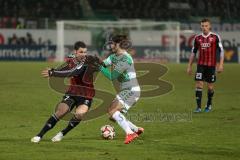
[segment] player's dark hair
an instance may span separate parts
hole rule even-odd
[[[210,19],[206,18],[205,18],[201,20],[201,23],[207,22],[211,23]]]
[[[126,49],[130,48],[132,44],[130,40],[127,35],[116,35],[112,37],[112,41],[116,43],[119,43],[121,48]]]
[[[210,19],[206,18],[205,18],[201,20],[201,23],[208,22],[211,26],[211,22]],[[210,26],[210,31],[212,29]]]
[[[74,50],[78,50],[80,48],[86,48],[86,44],[85,43],[81,41],[77,41],[74,45]]]
[[[128,37],[125,35],[116,35],[112,37],[112,41],[116,43],[122,43],[120,42],[124,41],[128,40]]]

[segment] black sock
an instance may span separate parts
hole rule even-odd
[[[37,136],[42,137],[43,137],[46,132],[53,128],[58,121],[58,119],[55,115],[54,113],[47,121],[43,128],[42,129],[37,135]]]
[[[208,95],[207,106],[208,108],[211,104],[212,106],[212,98],[214,94],[214,90],[208,90]]]
[[[77,126],[80,122],[82,120],[80,120],[75,117],[73,117],[69,122],[67,127],[60,132],[64,133],[62,134],[65,135],[71,130]]]
[[[197,106],[199,108],[201,108],[201,104],[202,94],[202,88],[196,88],[195,94],[196,98]]]

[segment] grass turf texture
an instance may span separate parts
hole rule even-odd
[[[107,160],[140,159],[151,160],[159,159],[176,160],[210,160],[240,159],[240,108],[239,104],[240,100],[240,74],[239,76],[240,65],[234,64],[226,64],[224,73],[218,75],[217,80],[214,98],[213,112],[196,114],[190,114],[195,107],[194,86],[193,78],[186,75],[186,64],[168,64],[169,72],[161,78],[168,81],[174,85],[174,91],[165,95],[158,97],[145,99],[141,99],[129,112],[130,114],[143,113],[151,115],[158,113],[174,115],[180,115],[185,114],[189,119],[185,121],[170,119],[156,119],[151,122],[151,118],[144,121],[134,121],[140,126],[145,127],[145,133],[139,139],[128,145],[123,144],[125,134],[116,124],[112,124],[105,115],[97,119],[81,123],[78,127],[73,130],[59,143],[53,143],[49,140],[68,123],[64,121],[60,121],[53,130],[47,133],[41,143],[37,144],[30,143],[30,140],[42,127],[45,122],[53,111],[57,102],[61,99],[62,95],[55,92],[49,88],[47,80],[40,77],[40,71],[48,66],[53,66],[53,64],[33,62],[0,62],[0,69],[1,78],[0,83],[1,88],[0,93],[1,106],[0,127],[0,159],[22,159],[26,160],[30,159],[69,160],[81,159],[88,160],[92,159]],[[100,127],[106,124],[111,124],[115,126],[116,130],[116,136],[114,140],[110,141],[101,139],[100,134]],[[106,88],[110,82],[101,76],[97,81],[97,88]],[[206,105],[206,88],[203,94],[203,105]]]

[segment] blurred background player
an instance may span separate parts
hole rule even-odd
[[[125,117],[122,113],[126,113],[129,109],[131,107],[137,102],[140,96],[140,88],[138,82],[136,78],[136,74],[133,60],[130,54],[126,50],[130,43],[131,43],[125,35],[117,35],[112,38],[112,42],[110,47],[113,53],[109,57],[102,62],[105,64],[100,67],[100,71],[109,79],[112,81],[116,80],[119,84],[120,91],[112,102],[108,110],[109,116],[110,114],[110,119],[116,121],[121,128],[125,131],[126,135],[125,142],[123,143],[128,144],[136,138],[142,133],[143,133],[144,129],[140,127],[138,127],[128,120]],[[112,71],[108,70],[107,66],[111,66]]]
[[[42,71],[42,75],[46,78],[51,77],[70,77],[70,85],[61,102],[57,105],[55,113],[49,118],[44,126],[40,132],[36,136],[31,139],[31,142],[38,143],[42,138],[46,132],[53,128],[60,119],[69,112],[76,106],[76,110],[74,116],[70,120],[67,127],[60,132],[55,136],[52,139],[53,142],[61,141],[64,136],[71,130],[79,124],[84,115],[89,109],[91,105],[95,92],[93,84],[93,74],[94,70],[85,63],[87,50],[86,46],[84,42],[79,41],[74,44],[74,57],[67,59],[67,62],[63,65],[56,69],[47,69]]]
[[[214,83],[216,80],[216,68],[219,73],[223,71],[224,57],[224,52],[220,37],[218,34],[211,32],[211,23],[209,19],[203,19],[201,22],[201,26],[202,34],[200,34],[195,37],[191,56],[190,54],[189,63],[187,69],[187,73],[191,75],[192,71],[192,66],[194,58],[198,52],[197,70],[195,75],[196,87],[196,92],[195,90],[196,97],[197,107],[195,111],[196,113],[201,112],[201,106],[202,92],[204,84],[204,81],[207,82],[208,92],[207,96],[208,98],[207,103],[204,110],[205,112],[209,112],[211,110],[212,106],[212,98],[214,94]],[[219,65],[217,65],[217,60],[220,57]]]

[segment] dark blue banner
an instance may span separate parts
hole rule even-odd
[[[48,46],[44,45],[0,45],[0,60],[5,60],[9,61],[14,60],[21,61],[45,61],[49,59],[53,59],[55,58],[56,50],[56,45],[52,45]],[[173,58],[177,56],[174,54],[169,55],[171,52],[168,51],[169,48],[167,49],[163,47],[155,46],[150,47],[148,46],[139,46],[137,47],[133,47],[133,48],[130,52],[137,61],[137,59],[142,60],[166,60],[166,62],[171,58]],[[239,58],[238,53],[238,48],[236,47],[226,47],[224,48],[225,56],[225,62],[233,62],[237,63]],[[181,47],[180,52],[180,62],[188,62],[189,57],[191,53],[191,47]],[[94,47],[89,47],[89,51],[95,53],[93,54],[99,55],[98,51],[93,48]],[[73,50],[69,48],[69,54]],[[173,48],[170,50],[174,50]]]
[[[17,60],[22,61],[20,60],[27,61],[45,61],[49,58],[53,58],[55,55],[56,50],[56,46],[54,45],[49,46],[43,45],[0,45],[0,60]]]

